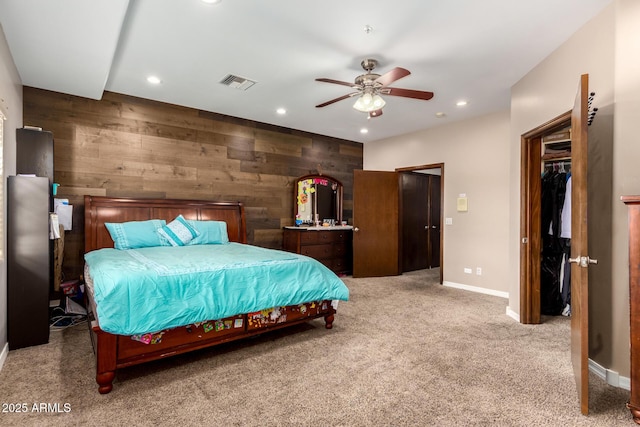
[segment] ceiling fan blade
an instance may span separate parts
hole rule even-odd
[[[430,100],[434,96],[433,92],[415,90],[396,88],[386,88],[382,93],[388,95],[404,97],[412,98],[422,100]]]
[[[383,114],[383,110],[382,109],[379,109],[369,112],[369,114],[368,118],[372,118],[381,116]]]
[[[342,96],[317,105],[316,104],[316,108],[320,108],[351,97],[358,94],[358,92],[354,92]]]
[[[411,74],[410,71],[400,67],[397,67],[382,75],[375,80],[376,83],[380,83],[384,87],[398,80]]]
[[[324,82],[342,85],[352,87],[358,87],[352,83],[345,82],[331,79],[325,78],[318,78],[314,80],[321,82]]]

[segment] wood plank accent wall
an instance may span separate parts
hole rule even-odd
[[[353,169],[363,169],[362,144],[164,103],[108,92],[99,101],[24,86],[24,125],[40,127],[53,132],[55,156],[54,179],[59,184],[58,197],[69,199],[74,206],[73,231],[66,231],[65,252],[63,271],[66,278],[75,278],[82,274],[84,237],[83,198],[84,194],[123,197],[176,198],[243,202],[246,210],[248,242],[262,247],[282,248],[283,226],[293,224],[293,182],[297,177],[321,170],[344,183],[344,219],[352,218],[353,194]]]

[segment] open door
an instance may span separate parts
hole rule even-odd
[[[353,219],[354,230],[353,239],[353,277],[374,277],[400,275],[399,239],[399,173],[391,172],[354,170]]]
[[[572,175],[571,214],[571,357],[581,410],[584,415],[588,414],[588,287],[588,266],[598,262],[588,257],[587,197],[588,145],[587,129],[588,123],[588,75],[582,75],[579,83],[574,105],[572,110],[555,118],[522,136],[521,181],[521,206],[520,303],[520,321],[525,324],[536,324],[541,322],[540,270],[541,264],[541,224],[540,217],[541,187],[540,182],[541,136],[571,124],[571,171]]]
[[[588,394],[588,268],[590,264],[594,264],[598,261],[590,259],[588,255],[587,198],[587,174],[588,142],[587,134],[588,118],[588,75],[582,75],[571,116],[572,140],[571,139],[572,161],[571,240],[571,313],[571,357],[579,398],[582,413],[586,415],[589,409]]]

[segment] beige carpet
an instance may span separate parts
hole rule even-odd
[[[99,396],[94,379],[94,361],[88,333],[84,325],[52,333],[50,344],[11,351],[0,374],[0,394],[4,409],[11,403],[27,403],[28,413],[0,413],[0,426],[117,425],[306,426],[630,426],[634,425],[625,406],[629,392],[608,386],[601,379],[591,376],[590,416],[580,415],[569,356],[569,322],[567,318],[546,318],[543,325],[522,326],[505,315],[507,300],[436,285],[438,271],[415,272],[392,278],[344,279],[351,292],[351,301],[340,304],[333,330],[325,330],[321,319],[286,332],[276,332],[245,341],[119,371],[111,394]],[[31,413],[33,403],[59,404],[60,413]]]

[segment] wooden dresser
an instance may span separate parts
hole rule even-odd
[[[623,196],[622,201],[627,205],[628,209],[629,241],[629,274],[630,320],[630,400],[627,405],[632,414],[634,421],[640,425],[640,196]]]
[[[318,260],[337,274],[351,274],[352,270],[352,237],[353,233],[351,229],[319,229],[299,227],[284,227],[284,250],[308,256]]]

